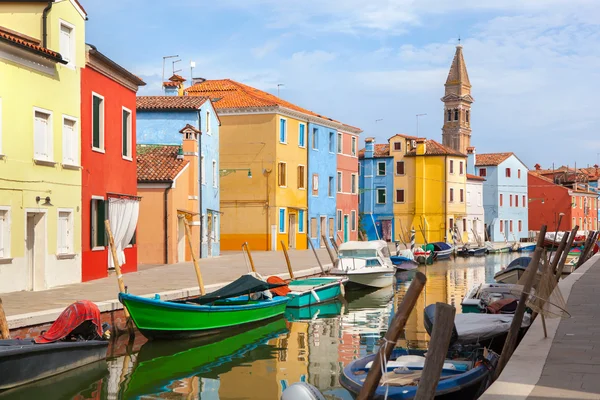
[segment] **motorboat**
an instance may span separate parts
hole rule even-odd
[[[365,241],[351,241],[343,243],[339,246],[339,254],[338,259],[334,268],[330,270],[330,275],[338,275],[345,276],[349,279],[348,286],[358,286],[380,288],[392,285],[396,268],[391,260],[388,246],[386,242],[381,240]]]

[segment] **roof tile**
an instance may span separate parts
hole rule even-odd
[[[138,110],[197,110],[209,99],[205,97],[179,96],[137,96],[136,101]]]
[[[137,145],[136,149],[137,153],[137,180],[142,183],[159,182],[171,182],[189,162],[183,159],[177,159],[177,154],[180,146],[176,145]]]
[[[499,165],[511,156],[515,155],[511,152],[506,152],[504,153],[496,153],[476,154],[475,166],[497,166]]]
[[[466,155],[449,147],[443,145],[439,143],[434,140],[429,139],[425,139],[425,143],[426,147],[424,155],[429,156],[447,155],[451,155],[461,157],[467,157]],[[416,149],[414,149],[408,152],[407,152],[406,156],[416,156]]]
[[[47,58],[66,63],[62,58],[62,56],[58,53],[42,46],[37,42],[35,42],[30,38],[17,32],[11,30],[0,25],[0,39],[19,46],[24,48],[29,51],[31,51]]]
[[[390,148],[390,144],[375,144],[374,147],[374,158],[389,157]],[[362,159],[364,158],[365,149],[364,148],[360,150],[359,151],[359,158]]]
[[[478,175],[468,174],[467,172],[466,176],[468,180],[469,180],[485,181],[486,179],[484,177],[476,176]]]

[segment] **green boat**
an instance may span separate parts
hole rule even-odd
[[[277,296],[270,299],[262,299],[254,300],[252,294],[261,292],[282,286],[281,284],[270,284],[255,278],[250,275],[244,275],[237,280],[214,292],[201,296],[184,300],[162,301],[157,294],[153,299],[133,295],[126,293],[119,293],[119,300],[127,308],[135,325],[142,334],[149,339],[176,339],[202,336],[219,333],[228,328],[261,321],[275,317],[283,314],[290,298],[282,296]]]
[[[332,301],[327,303],[298,308],[294,308],[290,307],[286,308],[284,315],[287,320],[292,322],[295,321],[309,320],[327,318],[332,318],[340,315],[342,311],[342,303],[339,301]]]
[[[170,391],[171,384],[176,381],[194,376],[216,379],[236,366],[242,364],[246,360],[269,359],[276,356],[275,349],[267,344],[268,341],[288,331],[285,320],[279,317],[266,324],[247,326],[245,330],[232,329],[226,334],[175,342],[155,341],[144,344],[138,354],[136,364],[130,375],[122,383],[119,391],[122,399],[131,399]]]
[[[343,286],[348,282],[348,278],[319,277],[317,278],[297,279],[289,282],[289,289],[292,291],[286,295],[291,298],[287,307],[303,307],[332,301],[344,295],[344,291]]]

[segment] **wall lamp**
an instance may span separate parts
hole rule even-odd
[[[252,178],[252,176],[251,169],[247,168],[241,168],[239,169],[221,169],[219,172],[221,177],[222,176],[226,176],[236,172],[237,171],[247,171],[247,176],[248,178]]]
[[[528,202],[531,202],[535,200],[541,200],[541,203],[544,204],[545,202],[545,198],[530,198],[529,197]]]
[[[46,206],[54,206],[51,204],[51,200],[49,196],[46,196],[44,200],[46,201],[41,205]],[[39,196],[36,196],[36,203],[40,204],[38,203],[43,199]]]

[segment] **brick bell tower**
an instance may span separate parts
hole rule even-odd
[[[471,87],[462,51],[462,45],[457,45],[455,55],[445,85],[445,94],[441,101],[444,102],[444,124],[442,130],[442,141],[444,145],[449,147],[462,153],[467,155],[467,148],[470,147],[471,131],[470,125],[471,117],[471,104],[475,101],[471,95]]]

